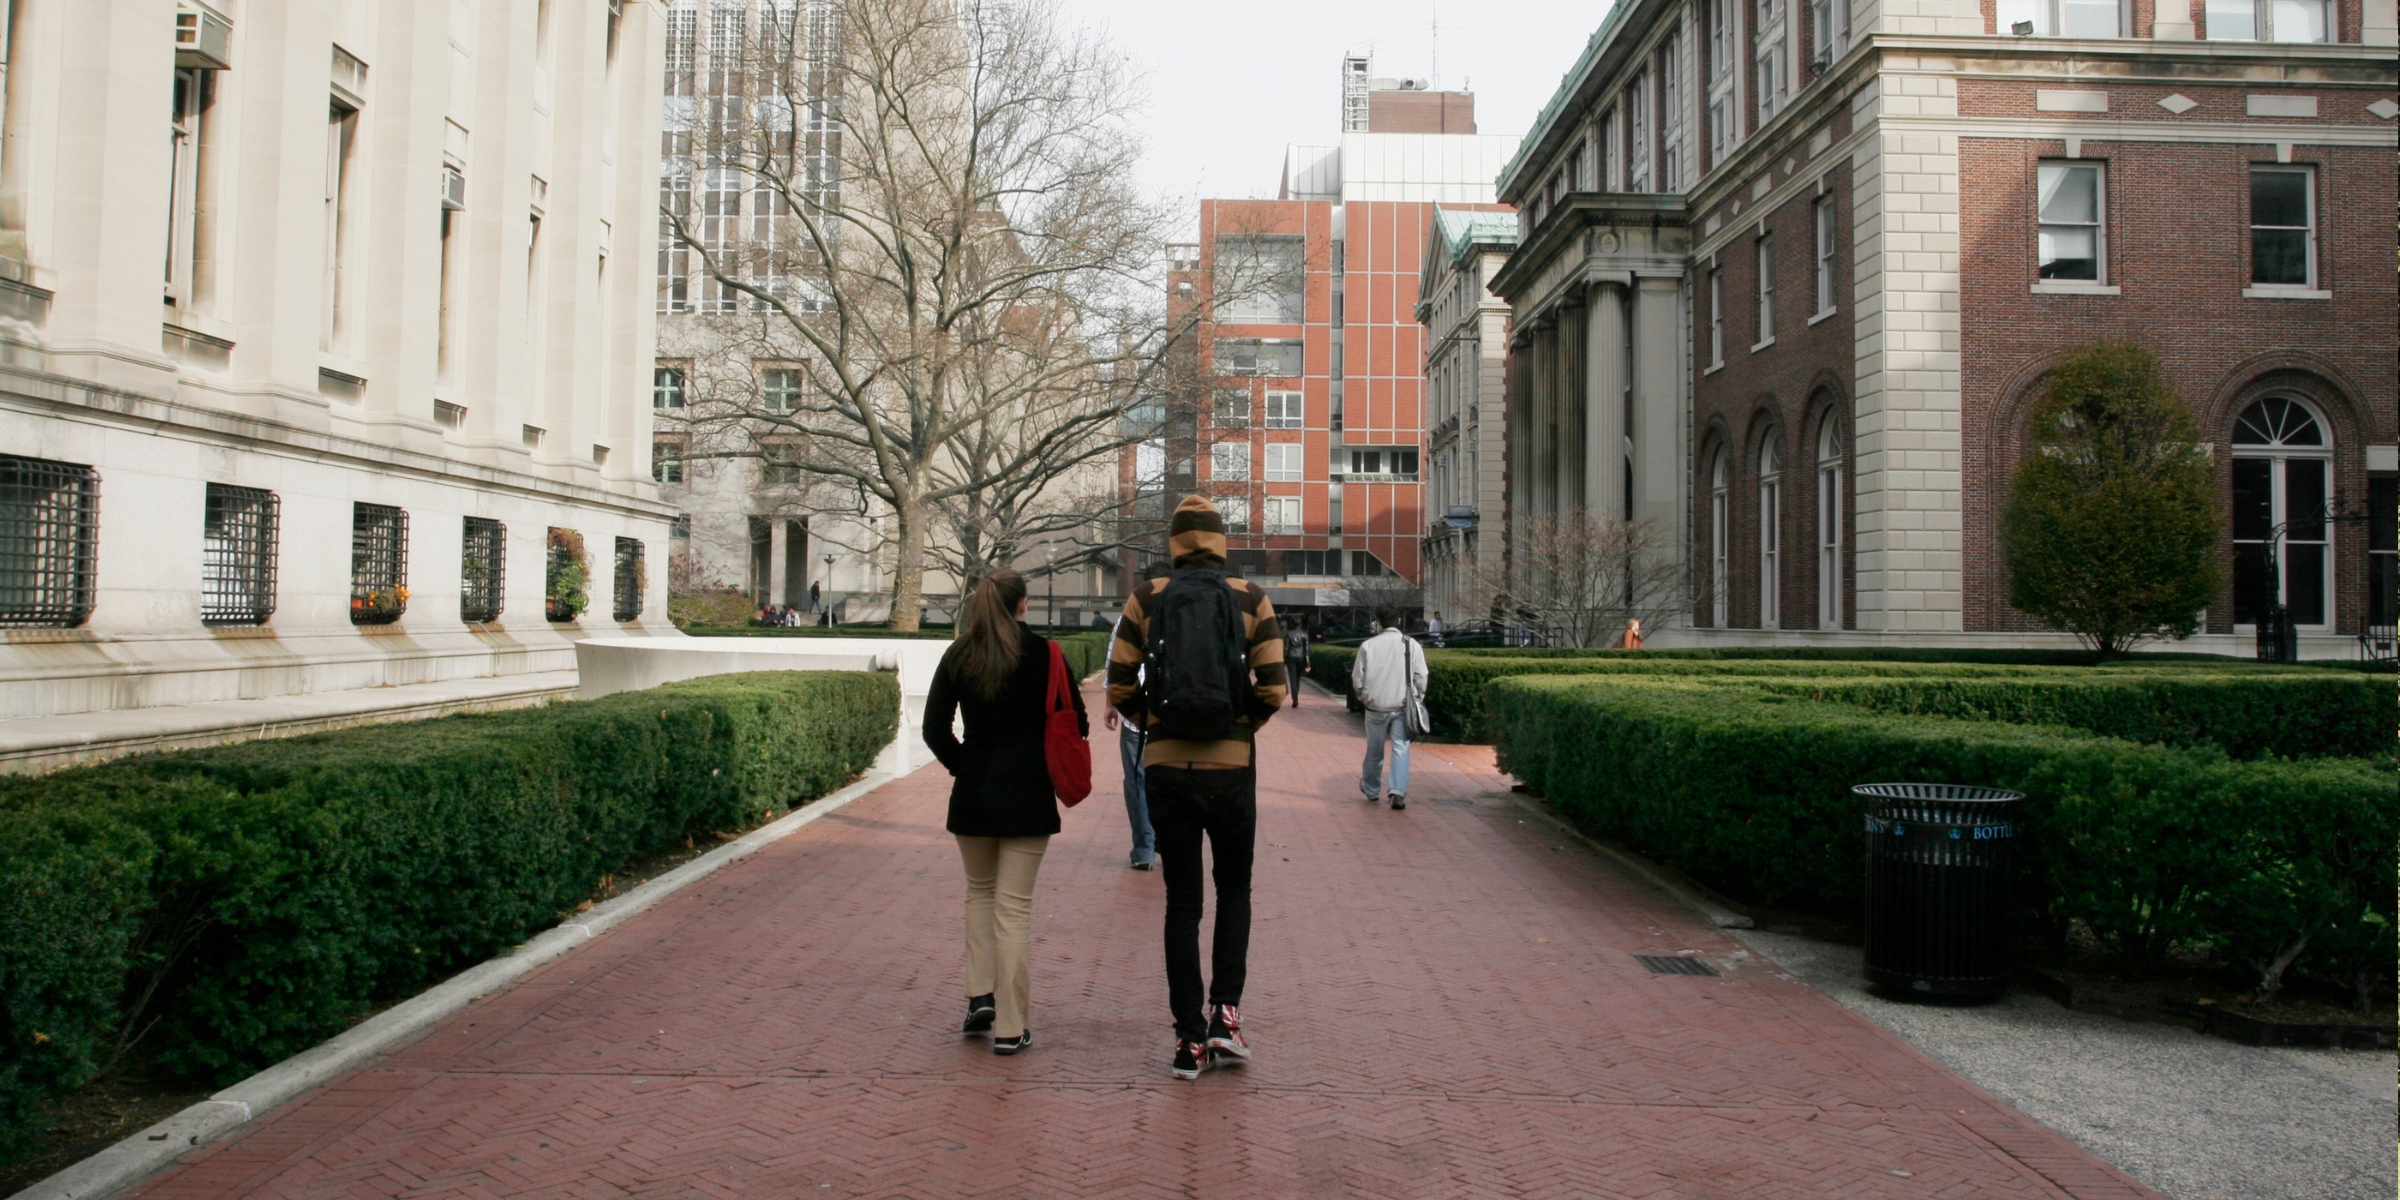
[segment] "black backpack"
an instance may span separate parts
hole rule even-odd
[[[1151,738],[1217,742],[1234,736],[1237,719],[1245,714],[1253,701],[1246,631],[1238,594],[1218,569],[1198,568],[1174,571],[1148,616],[1143,689],[1145,704],[1154,721],[1147,732]]]

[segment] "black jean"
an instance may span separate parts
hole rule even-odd
[[[1255,771],[1152,766],[1144,772],[1157,855],[1164,872],[1167,897],[1164,936],[1170,1007],[1179,1038],[1196,1043],[1207,1036],[1198,937],[1204,902],[1201,856],[1203,834],[1211,845],[1217,901],[1211,975],[1206,992],[1208,1003],[1239,1005],[1245,982],[1256,821]]]

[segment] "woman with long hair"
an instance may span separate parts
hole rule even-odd
[[[965,871],[967,1033],[991,1032],[994,1053],[1010,1056],[1028,1047],[1029,953],[1032,894],[1047,842],[1062,826],[1044,752],[1052,646],[1024,623],[1028,587],[1016,571],[1001,568],[980,579],[959,615],[955,638],[930,683],[922,733],[925,743],[954,777],[946,828],[957,839]],[[1088,722],[1079,688],[1070,687],[1080,732],[1088,737]],[[953,732],[953,714],[963,716],[964,741]]]

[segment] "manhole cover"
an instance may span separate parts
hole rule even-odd
[[[1643,955],[1634,955],[1636,959],[1653,975],[1682,975],[1716,977],[1721,974],[1713,965],[1698,957]]]

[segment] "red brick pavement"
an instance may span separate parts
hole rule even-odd
[[[1428,747],[1418,753],[1411,809],[1397,814],[1356,799],[1356,723],[1320,695],[1264,733],[1256,920],[1246,1012],[1254,1064],[1174,1082],[1160,953],[1161,877],[1126,870],[1123,814],[1104,732],[1100,790],[1070,815],[1046,862],[1036,903],[1033,1050],[1007,1059],[960,1035],[959,866],[941,826],[947,779],[937,767],[894,784],[675,897],[395,1053],[207,1149],[136,1192],[141,1196],[946,1197],[1332,1196],[1705,1197],[2152,1197],[2156,1195],[1809,988],[1510,806],[1487,749]],[[1724,978],[1649,975],[1631,956],[1696,950],[1726,968]]]

